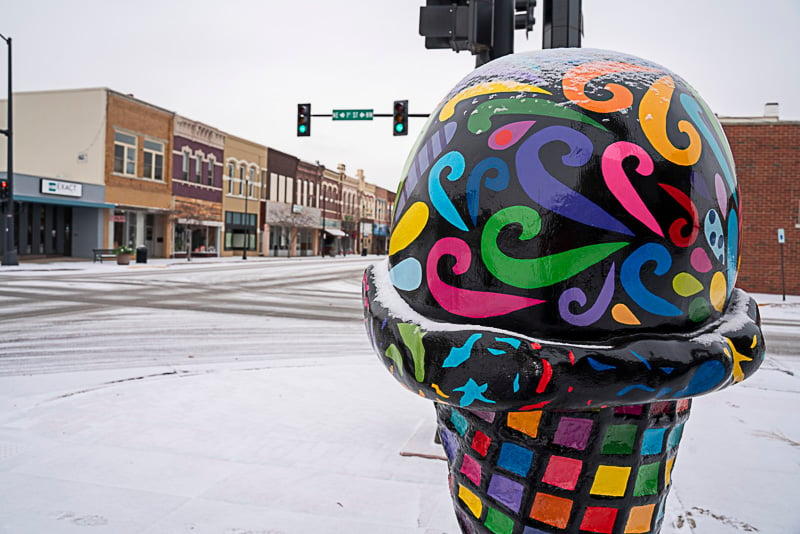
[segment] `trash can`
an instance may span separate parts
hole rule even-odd
[[[147,250],[146,246],[143,245],[136,248],[136,263],[147,263]]]

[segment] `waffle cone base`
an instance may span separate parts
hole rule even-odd
[[[671,474],[684,426],[690,411],[690,399],[579,411],[480,412],[442,404],[436,404],[439,433],[448,459],[450,488],[457,518],[463,533],[522,534],[584,533],[621,534],[657,534],[661,528],[664,507],[671,481]]]

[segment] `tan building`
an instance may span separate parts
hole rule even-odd
[[[267,167],[267,147],[227,133],[224,144],[224,167],[222,203],[224,226],[224,236],[221,256],[245,255],[248,253],[263,254],[263,237],[260,229],[262,225],[260,220],[261,202],[264,197]]]
[[[379,186],[375,186],[375,223],[373,229],[372,254],[388,254],[388,245],[389,229],[392,223],[392,210],[395,197],[395,193]]]
[[[172,203],[172,146],[174,113],[112,90],[108,90],[105,163],[106,202],[115,204],[116,208],[108,214],[105,246],[110,248],[120,245],[128,245],[133,247],[146,246],[150,257],[167,257],[172,251],[171,238],[173,234],[171,217]]]
[[[343,250],[345,254],[351,254],[356,252],[359,242],[359,225],[361,212],[360,208],[359,193],[359,179],[347,175],[345,164],[340,164],[336,167],[338,168],[341,191],[341,206],[342,230],[346,235],[341,238]]]
[[[105,168],[107,89],[103,88],[14,93],[14,218],[15,222],[14,243],[19,257],[52,256],[67,256],[91,258],[93,249],[103,247],[106,213],[114,205],[106,203]],[[6,178],[7,137],[0,135],[0,176]],[[7,124],[7,101],[0,102],[0,124]],[[0,232],[4,231],[5,217],[0,222]],[[0,254],[5,243],[5,239],[0,239]]]
[[[359,223],[359,245],[358,249],[364,254],[373,251],[373,229],[375,221],[376,193],[376,185],[367,182],[362,168],[356,171],[356,177],[358,180],[360,212]]]

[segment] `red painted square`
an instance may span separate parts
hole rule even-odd
[[[490,437],[480,431],[476,431],[472,443],[472,448],[482,456],[486,456],[489,447],[492,441]]]
[[[673,401],[664,401],[662,402],[658,402],[651,404],[650,411],[651,415],[659,415],[669,413],[673,404]]]
[[[582,467],[582,460],[553,455],[550,459],[543,477],[542,482],[564,489],[571,490],[575,489]]]
[[[690,399],[682,399],[677,402],[677,407],[676,411],[679,413],[684,411],[688,409],[690,405]]]
[[[580,530],[590,532],[602,534],[612,534],[618,510],[614,508],[600,507],[587,507],[580,526]]]

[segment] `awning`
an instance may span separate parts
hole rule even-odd
[[[346,233],[338,229],[332,228],[326,228],[324,231],[330,235],[332,236],[339,237],[343,237],[347,235]]]
[[[115,204],[99,202],[90,202],[76,199],[60,198],[19,195],[15,194],[13,198],[15,201],[37,203],[72,206],[76,207],[99,208],[115,208]]]

